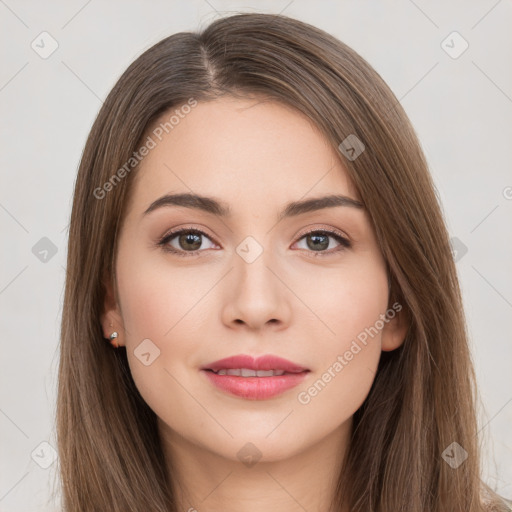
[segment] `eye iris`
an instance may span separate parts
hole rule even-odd
[[[313,234],[307,236],[308,243],[307,244],[310,249],[312,249],[316,250],[320,248],[321,249],[327,249],[329,245],[329,236],[325,234]],[[310,243],[310,240],[316,240],[312,243]],[[320,242],[319,239],[324,239]]]
[[[187,248],[187,247],[186,243],[190,243],[195,246],[193,247],[188,247],[189,249],[194,250],[196,250],[200,248],[201,244],[201,235],[194,233],[187,233],[179,236],[179,242],[181,247],[186,248]]]

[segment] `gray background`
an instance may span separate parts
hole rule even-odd
[[[62,305],[67,234],[74,179],[85,140],[102,101],[126,67],[148,47],[174,32],[199,29],[215,18],[236,12],[280,12],[320,27],[347,43],[371,63],[397,95],[416,129],[429,162],[454,244],[481,397],[480,427],[484,445],[484,478],[506,497],[512,498],[512,351],[510,322],[512,318],[512,171],[512,95],[511,46],[512,6],[511,1],[318,1],[230,2],[218,0],[172,1],[120,1],[80,0],[53,2],[0,0],[2,63],[0,71],[1,153],[0,223],[2,238],[0,281],[1,341],[2,345],[0,403],[1,464],[0,507],[2,511],[57,510],[48,501],[58,462],[52,463],[59,330]],[[51,49],[49,36],[38,36],[46,30],[59,45],[55,52],[45,59],[30,46],[34,40],[39,52]],[[460,55],[464,42],[449,34],[456,30],[470,46]]]

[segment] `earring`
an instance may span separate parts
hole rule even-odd
[[[110,343],[115,347],[113,348],[118,348],[119,346],[116,341],[114,341],[118,336],[118,334],[115,330],[109,337]]]

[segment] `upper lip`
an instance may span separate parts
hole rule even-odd
[[[243,369],[241,368],[256,370],[281,370],[292,373],[297,373],[310,370],[290,361],[274,355],[265,355],[255,358],[249,355],[236,355],[229,357],[207,364],[200,369],[205,370],[212,370],[217,371],[223,369]]]

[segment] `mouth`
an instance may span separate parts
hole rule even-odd
[[[206,376],[209,383],[224,393],[250,400],[266,400],[282,394],[286,391],[300,384],[306,377],[310,370],[286,359],[273,355],[265,355],[255,358],[251,355],[241,354],[228,357],[208,364],[200,369],[202,374]]]

